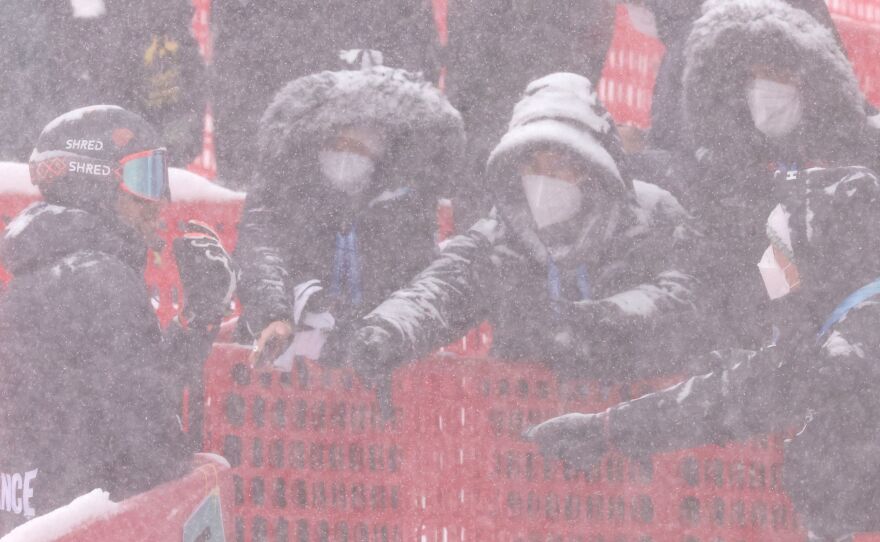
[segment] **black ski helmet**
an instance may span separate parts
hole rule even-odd
[[[140,152],[160,148],[161,142],[158,134],[152,126],[139,115],[114,105],[96,105],[76,109],[60,116],[49,122],[41,132],[29,161],[31,181],[36,185],[47,202],[97,213],[112,212],[119,184],[109,167],[97,167],[92,164],[84,164],[84,160],[77,161],[77,157],[91,159],[98,163],[115,164],[127,156]]]

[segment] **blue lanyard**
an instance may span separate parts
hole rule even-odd
[[[832,327],[843,319],[850,310],[859,304],[879,294],[880,294],[880,278],[879,278],[870,283],[851,294],[846,298],[837,306],[823,325],[817,336],[817,340],[822,338],[829,332]]]
[[[548,258],[547,268],[548,268],[547,284],[549,297],[551,301],[558,301],[562,299],[561,286],[561,275],[558,266],[552,259]],[[576,268],[577,278],[577,287],[581,296],[580,301],[590,300],[592,296],[591,286],[587,269],[585,264],[581,264]]]
[[[777,172],[782,172],[786,173],[786,180],[789,181],[796,180],[797,176],[798,169],[798,165],[796,163],[786,164],[783,162],[777,162]]]
[[[363,301],[361,270],[356,229],[353,225],[347,234],[337,233],[335,237],[335,249],[332,267],[330,286],[329,290],[331,295],[337,298],[343,298],[343,283],[345,284],[348,301],[355,307],[360,306]]]

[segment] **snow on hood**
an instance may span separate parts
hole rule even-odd
[[[622,161],[623,152],[617,132],[610,115],[601,104],[591,82],[585,77],[571,73],[555,73],[531,82],[527,87],[522,98],[515,106],[508,130],[488,158],[487,173],[493,190],[507,191],[506,185],[514,175],[512,170],[524,154],[539,146],[548,145],[562,147],[570,151],[591,166],[590,171],[598,175],[604,187],[612,194],[621,194],[632,187],[631,180],[622,175],[618,166]]]
[[[800,135],[803,144],[814,159],[821,159],[835,150],[835,142],[845,149],[848,143],[863,137],[867,122],[862,97],[851,65],[830,31],[808,13],[780,0],[708,0],[703,6],[703,15],[694,24],[686,46],[686,61],[683,79],[683,104],[687,129],[694,147],[704,147],[722,154],[745,153],[756,155],[754,149],[764,141],[753,125],[746,101],[745,85],[751,76],[750,68],[755,64],[776,66],[797,73],[802,81],[803,102],[809,105],[801,124]]]
[[[67,505],[35,518],[19,526],[2,538],[2,542],[50,542],[59,539],[75,530],[76,528],[97,520],[105,519],[118,513],[123,506],[119,503],[115,503],[109,499],[109,493],[100,489],[96,489],[75,499]]]
[[[552,257],[558,261],[583,256],[587,244],[605,241],[617,225],[622,209],[634,203],[633,182],[620,168],[623,152],[614,123],[600,102],[594,88],[587,78],[573,73],[555,73],[536,80],[528,85],[521,100],[515,106],[508,130],[490,155],[487,164],[487,178],[501,216],[535,260],[545,263],[551,251],[540,239],[530,213],[525,205],[518,167],[524,157],[534,149],[550,146],[565,149],[582,160],[590,174],[601,185],[589,199],[603,201],[601,216],[581,217],[583,223],[576,226],[580,231],[574,246],[554,247]]]
[[[193,202],[197,201],[214,202],[221,202],[244,201],[246,194],[228,189],[210,181],[202,176],[183,169],[169,168],[171,196],[173,202]],[[27,163],[9,162],[0,162],[0,194],[18,195],[38,198],[40,191],[31,183],[29,167]]]
[[[311,178],[290,173],[300,169],[311,159],[316,147],[339,128],[347,126],[375,126],[386,132],[392,144],[390,151],[396,162],[387,167],[408,179],[418,179],[421,187],[438,190],[456,178],[456,168],[449,165],[459,163],[465,142],[463,122],[459,113],[439,90],[417,74],[375,65],[369,69],[317,73],[291,81],[275,97],[261,119],[258,140],[260,155],[259,181],[311,183]]]

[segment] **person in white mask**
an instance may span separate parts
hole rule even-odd
[[[748,83],[746,89],[747,101],[750,113],[756,129],[773,141],[779,142],[793,134],[799,126],[803,117],[803,100],[801,95],[799,79],[794,75],[782,73],[765,66],[760,66],[753,69],[753,77]]]
[[[679,259],[691,240],[687,214],[669,193],[653,185],[630,179],[617,165],[623,154],[614,124],[587,79],[573,73],[556,73],[531,82],[515,107],[510,126],[490,155],[486,175],[496,207],[467,232],[443,242],[441,254],[411,281],[363,318],[349,348],[348,363],[368,380],[386,375],[398,364],[429,353],[487,318],[493,327],[492,354],[500,359],[544,361],[562,373],[622,381],[678,371],[665,360],[675,360],[682,336],[673,332],[695,317],[691,278]]]
[[[806,10],[806,2],[775,0],[746,1],[706,0],[686,42],[681,109],[687,149],[669,161],[660,184],[675,194],[695,218],[702,235],[695,271],[707,294],[702,298],[705,350],[733,347],[759,348],[765,340],[771,305],[762,284],[753,280],[754,266],[766,248],[762,223],[776,205],[772,180],[777,171],[783,176],[814,167],[861,165],[872,167],[880,166],[880,133],[866,113],[865,106],[853,68],[831,30]]]
[[[326,141],[318,156],[321,173],[333,188],[349,196],[357,196],[363,193],[368,187],[376,171],[376,164],[383,156],[387,143],[381,129],[367,126],[347,126],[340,129]]]
[[[653,454],[708,445],[722,445],[772,433],[787,434],[781,485],[797,512],[798,522],[773,525],[773,533],[787,532],[792,536],[819,542],[851,540],[850,534],[880,532],[880,368],[880,221],[880,178],[864,167],[828,169],[815,168],[792,175],[777,175],[778,203],[765,221],[767,252],[748,278],[764,288],[774,307],[774,341],[760,350],[727,349],[706,354],[720,369],[594,414],[570,413],[539,424],[526,432],[548,458],[564,460],[573,469],[590,469],[608,450],[643,459]],[[756,539],[767,539],[769,532],[755,533]]]
[[[243,310],[238,340],[253,343],[252,362],[289,369],[296,355],[314,359],[328,356],[324,343],[330,336],[343,337],[354,319],[365,313],[429,262],[435,249],[437,201],[448,182],[456,175],[456,161],[465,142],[461,117],[440,92],[415,74],[367,64],[358,70],[323,72],[296,79],[279,92],[263,116],[259,133],[260,159],[247,199],[239,231],[237,253],[242,263],[241,298]]]

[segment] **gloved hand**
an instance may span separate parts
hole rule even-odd
[[[180,316],[181,323],[187,327],[203,330],[210,330],[219,325],[222,318],[229,308],[236,290],[238,277],[238,268],[221,244],[217,235],[207,224],[193,220],[186,223],[183,236],[174,240],[173,248],[183,289],[183,301]]]
[[[349,339],[345,356],[345,365],[353,370],[367,386],[374,387],[386,381],[397,366],[397,361],[393,344],[393,338],[387,330],[378,326],[366,326],[357,330]]]
[[[366,326],[357,330],[348,342],[348,347],[345,357],[345,364],[354,371],[365,385],[375,391],[380,413],[384,419],[391,419],[394,414],[391,394],[392,390],[392,373],[400,361],[395,348],[392,335],[386,330],[378,326]]]
[[[593,414],[570,413],[546,421],[528,429],[523,434],[524,438],[537,444],[546,460],[561,460],[571,468],[586,471],[596,464],[607,451],[609,446],[606,423],[607,413]]]

